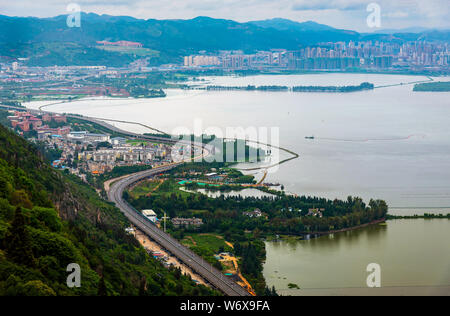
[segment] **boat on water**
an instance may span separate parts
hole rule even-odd
[[[311,139],[312,140],[316,138],[313,136],[306,136],[305,139]]]

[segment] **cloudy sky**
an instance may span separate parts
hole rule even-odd
[[[49,17],[66,13],[68,3],[76,3],[80,5],[82,11],[114,15],[127,15],[145,19],[151,18],[160,19],[185,19],[200,16],[207,16],[218,18],[232,19],[240,22],[280,17],[300,21],[310,20],[340,28],[351,29],[359,31],[371,31],[375,29],[367,27],[367,16],[371,13],[366,10],[369,3],[377,3],[381,10],[381,28],[405,28],[414,27],[443,28],[450,29],[449,15],[450,0],[444,0],[78,0],[72,1],[50,0],[0,0],[0,14],[12,16],[26,16]]]

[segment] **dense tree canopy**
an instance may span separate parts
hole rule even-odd
[[[167,269],[148,255],[133,236],[126,234],[125,229],[129,224],[121,212],[110,204],[101,199],[93,189],[74,176],[66,176],[52,169],[43,160],[37,148],[0,125],[0,295],[207,295],[214,294],[211,290],[195,283],[186,276],[177,274],[173,269]],[[81,288],[69,288],[66,284],[67,273],[66,268],[69,263],[78,263],[81,268]],[[141,288],[141,282],[145,278],[145,287]]]

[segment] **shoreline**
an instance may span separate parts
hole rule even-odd
[[[316,237],[338,233],[349,231],[357,230],[363,228],[374,225],[384,223],[388,220],[386,218],[382,218],[382,219],[371,221],[371,222],[359,225],[341,229],[321,232],[306,232],[292,233],[288,234],[279,232],[281,233],[278,235],[291,237],[296,236],[303,236],[314,235],[313,238]],[[269,241],[278,241],[283,238],[278,238],[280,239],[274,239]]]
[[[325,232],[316,232],[308,233],[306,234],[323,235],[327,235],[331,234],[338,233],[355,230],[366,227],[379,224],[384,223],[386,222],[386,218],[382,218],[382,219],[375,220],[368,223],[363,224],[347,228],[345,228],[337,230],[333,230]]]
[[[372,221],[368,223],[363,224],[356,226],[335,230],[320,232],[311,232],[289,233],[289,234],[279,232],[279,236],[294,237],[313,235],[312,238],[339,233],[356,230],[367,227],[379,224],[385,223],[391,220],[398,220],[421,219],[450,219],[450,214],[439,216],[441,215],[433,215],[432,213],[430,217],[424,216],[415,215],[409,216],[396,216],[388,215],[382,219]],[[267,241],[279,241],[284,238],[278,238],[280,239],[266,240]]]
[[[438,286],[389,286],[377,288],[371,288],[365,287],[333,288],[313,289],[308,288],[296,290],[288,289],[279,289],[279,291],[282,295],[295,296],[386,296],[384,295],[395,296],[450,296],[450,286],[446,285]]]

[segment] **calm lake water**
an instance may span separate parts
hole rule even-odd
[[[221,196],[222,195],[225,197],[236,197],[240,196],[244,198],[250,197],[254,198],[271,197],[275,197],[275,195],[268,193],[263,192],[257,189],[251,189],[251,188],[239,190],[240,191],[212,191],[201,188],[194,191],[195,190],[188,190],[184,189],[184,191],[191,192],[196,192],[201,193],[213,198],[217,198]]]
[[[279,127],[280,145],[300,154],[300,158],[286,163],[269,173],[265,181],[283,184],[288,192],[332,198],[345,198],[350,195],[363,197],[367,202],[372,197],[386,200],[390,206],[390,214],[450,213],[450,93],[417,93],[406,83],[429,80],[425,77],[415,76],[348,74],[318,74],[314,75],[227,77],[208,78],[199,84],[240,85],[345,85],[371,82],[378,86],[404,84],[395,86],[348,94],[314,93],[224,91],[191,91],[171,90],[165,99],[141,99],[81,101],[47,107],[52,111],[76,113],[99,117],[140,122],[170,133],[183,126],[193,132],[195,119],[201,120],[203,128],[218,127],[225,131],[225,127]],[[278,243],[267,243],[267,260],[265,274],[269,284],[285,289],[288,281],[310,288],[365,286],[365,266],[371,262],[381,263],[383,273],[383,284],[396,285],[449,284],[449,239],[450,225],[448,220],[406,220],[389,222],[387,226],[379,226],[342,234],[292,244]],[[135,125],[117,124],[117,126],[138,132],[149,132]],[[35,102],[27,105],[34,108],[42,104]],[[314,135],[314,141],[304,138]],[[438,78],[447,82],[450,78]]]
[[[281,145],[300,154],[300,158],[287,163],[268,175],[266,181],[283,183],[287,191],[299,194],[316,195],[332,198],[345,198],[349,195],[359,195],[365,199],[376,198],[385,199],[391,207],[417,209],[421,211],[450,208],[450,97],[450,93],[413,93],[411,84],[348,94],[320,93],[193,91],[169,91],[169,97],[164,99],[114,100],[81,101],[48,107],[49,110],[140,122],[170,132],[182,126],[194,131],[194,120],[200,119],[204,128],[219,127],[223,131],[228,127],[279,127]],[[208,79],[222,85],[269,84],[287,84],[291,85],[308,84],[337,85],[356,84],[366,80],[380,86],[426,80],[426,77],[387,75],[341,74],[321,74],[315,75],[232,77],[221,77]],[[147,132],[144,128],[125,124],[115,124],[134,131]],[[313,141],[304,138],[312,135],[316,136]],[[34,103],[29,106],[35,107],[41,103]]]
[[[276,287],[282,293],[292,295],[299,294],[298,290],[288,290],[288,283],[295,283],[302,289],[365,288],[367,275],[366,268],[369,263],[378,263],[381,267],[381,287],[437,286],[450,285],[450,237],[449,220],[433,220],[413,219],[388,221],[386,225],[377,225],[358,230],[341,233],[303,241],[296,241],[270,242],[266,243],[267,258],[264,268],[264,273],[267,283]]]

